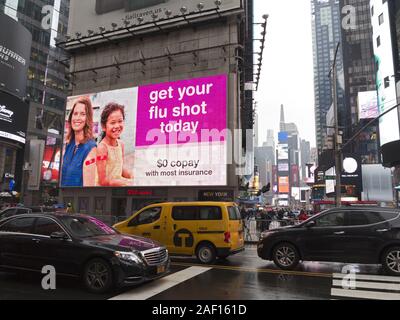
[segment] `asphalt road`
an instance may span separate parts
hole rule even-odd
[[[77,280],[66,278],[57,278],[56,290],[44,291],[41,286],[42,275],[0,273],[0,300],[105,300],[109,299],[122,300],[189,300],[194,301],[209,300],[322,300],[356,298],[400,299],[400,278],[387,277],[382,274],[380,266],[354,266],[359,274],[366,275],[356,279],[351,278],[343,285],[343,264],[321,263],[308,263],[300,264],[296,271],[284,272],[276,268],[273,263],[267,262],[258,258],[255,247],[250,246],[242,253],[223,261],[219,261],[214,265],[207,266],[198,264],[195,259],[181,258],[173,258],[171,273],[165,277],[153,282],[112,292],[106,295],[94,295],[86,292]],[[355,287],[351,280],[355,280],[359,287]]]

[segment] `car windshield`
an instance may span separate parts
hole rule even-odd
[[[66,216],[61,218],[61,220],[72,235],[79,238],[87,238],[106,235],[113,235],[118,234],[118,232],[104,223],[94,218],[90,217],[82,217]]]

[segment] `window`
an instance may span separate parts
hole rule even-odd
[[[383,12],[380,16],[379,14],[379,25],[382,25],[384,22],[384,17]]]
[[[376,40],[377,42],[377,47],[380,47],[381,43],[381,39],[379,35]]]
[[[199,220],[222,220],[222,212],[220,207],[199,207]]]
[[[228,207],[229,216],[230,220],[241,220],[241,215],[239,209],[236,207]]]
[[[391,78],[387,77],[385,78],[384,79],[384,87],[387,88],[390,86],[390,79]]]
[[[174,220],[180,220],[184,221],[197,220],[197,207],[192,207],[194,206],[189,207],[179,206],[178,207],[174,207],[172,211],[172,216]]]
[[[344,226],[344,213],[342,212],[335,212],[333,213],[329,213],[315,220],[316,222],[316,226],[319,227],[329,227],[340,226]]]
[[[366,213],[362,212],[352,212],[348,214],[347,219],[348,220],[346,224],[349,226],[361,226],[371,224]]]
[[[0,216],[0,220],[1,219],[13,216],[14,215],[15,215],[17,209],[13,209],[15,208],[11,209],[8,209],[3,212]]]
[[[96,196],[95,201],[95,214],[98,215],[103,215],[105,208],[106,198],[97,198]]]
[[[35,218],[16,218],[9,221],[0,227],[0,231],[4,232],[23,233],[31,233],[33,225]]]
[[[52,233],[57,232],[64,232],[61,228],[57,223],[50,219],[46,218],[39,218],[36,223],[34,234],[45,236],[50,236]]]
[[[161,207],[154,207],[156,208],[151,208],[146,210],[141,213],[130,222],[134,223],[136,225],[150,224],[159,220],[161,215]]]

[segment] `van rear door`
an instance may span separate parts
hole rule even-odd
[[[228,213],[229,217],[229,231],[231,234],[231,250],[235,251],[240,249],[244,247],[244,231],[243,222],[241,218],[240,212],[237,206],[231,205],[233,206],[227,206]]]

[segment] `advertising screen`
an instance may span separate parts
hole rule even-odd
[[[389,12],[389,1],[372,0],[370,5],[377,14],[372,17],[373,33],[374,39],[380,39],[373,41],[377,74],[376,79],[377,83],[379,115],[389,110],[397,104],[397,99],[395,78],[394,57],[391,30],[391,18]],[[380,126],[379,124],[381,146],[400,139],[399,124],[399,118],[398,111],[394,109],[380,119]]]
[[[289,177],[279,177],[279,193],[289,193]]]
[[[28,105],[17,98],[11,95],[4,93],[0,92],[0,137],[24,144],[26,140],[26,133],[28,118]]]
[[[212,14],[217,14],[216,8],[221,12],[241,8],[241,0],[224,0],[217,6],[214,0],[192,1],[194,0],[84,0],[70,0],[70,14],[68,34],[74,36],[78,32],[86,36],[88,29],[98,32],[100,27],[104,28],[108,31],[113,30],[112,25],[113,23],[117,25],[116,29],[121,27],[125,27],[124,21],[129,21],[131,25],[138,25],[138,18],[142,19],[141,24],[142,28],[147,23],[157,21],[165,23],[164,19],[182,16],[182,11],[186,15],[195,14],[198,16],[206,16]],[[187,10],[180,10],[184,7]]]
[[[281,172],[289,172],[289,163],[287,162],[283,163],[278,163],[278,171]]]
[[[359,119],[374,119],[379,116],[378,103],[378,99],[376,91],[368,91],[366,92],[358,92],[358,97]]]
[[[63,156],[61,187],[113,187],[170,186],[226,186],[227,179],[227,75],[219,75],[210,77],[171,82],[72,97],[68,98],[65,131],[65,151]],[[75,137],[83,142],[76,146]]]
[[[54,183],[58,183],[59,179],[60,161],[61,156],[61,152],[60,148],[56,148],[55,146],[51,146],[47,145],[45,148],[42,166],[41,176],[43,181]]]
[[[278,161],[281,160],[288,160],[289,158],[289,152],[288,145],[286,144],[279,144],[278,147]]]
[[[3,90],[4,89],[20,97],[26,97],[26,89],[27,75],[30,59],[32,36],[29,31],[16,21],[7,15],[0,13],[0,83],[4,84]]]

